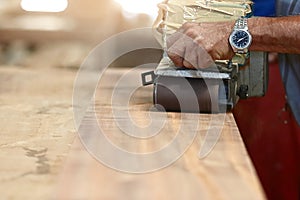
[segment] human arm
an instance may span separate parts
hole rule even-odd
[[[199,49],[203,49],[215,60],[229,59],[233,57],[234,53],[228,41],[228,39],[232,31],[235,22],[229,21],[230,22],[198,23],[185,23],[178,31],[178,32],[170,36],[167,41],[169,57],[174,61],[175,65],[190,68],[201,68],[204,66],[200,59],[195,59],[195,57],[199,57],[195,48],[197,45]],[[249,49],[251,51],[259,51],[300,54],[300,34],[298,34],[300,30],[300,16],[290,16],[286,17],[278,17],[274,18],[260,17],[253,17],[248,20],[248,27],[253,39]],[[182,42],[182,37],[186,41],[188,37],[194,43],[188,42]],[[193,48],[189,47],[193,44]]]
[[[276,52],[281,53],[300,54],[300,15],[298,16],[293,16],[270,18],[265,17],[255,18],[250,18],[248,21],[250,33],[252,34],[253,40],[249,50],[256,51]]]

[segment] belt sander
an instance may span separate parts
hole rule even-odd
[[[233,20],[239,17],[250,17],[252,12],[251,8],[252,2],[240,0],[236,1],[207,1],[203,0],[196,1],[188,0],[184,1],[174,0],[169,0],[159,5],[160,9],[160,14],[156,22],[155,29],[158,33],[158,40],[162,45],[165,52],[161,61],[154,71],[146,72],[142,74],[142,81],[144,86],[153,84],[153,102],[156,107],[168,111],[212,113],[225,112],[232,109],[239,100],[251,97],[259,97],[265,94],[267,87],[267,53],[263,52],[251,52],[247,55],[237,55],[231,60],[216,60],[214,66],[204,69],[188,69],[175,66],[166,53],[166,40],[168,36],[173,33],[184,23],[190,21],[194,22],[209,21],[215,21]]]

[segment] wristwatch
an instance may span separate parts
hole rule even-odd
[[[247,22],[247,18],[241,17],[236,22],[233,31],[230,36],[229,38],[229,42],[232,48],[235,53],[243,54],[248,53],[248,49],[252,41],[252,37],[248,30]]]

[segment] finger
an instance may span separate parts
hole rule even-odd
[[[187,22],[183,24],[174,34],[170,35],[167,39],[167,46],[168,48],[175,42],[185,35],[185,33],[193,27],[199,24],[191,22]]]
[[[197,64],[198,56],[196,51],[194,50],[197,48],[197,44],[193,43],[195,42],[190,41],[186,41],[186,50],[184,55],[184,59],[183,63],[184,67],[189,68],[197,68]]]
[[[171,53],[168,54],[169,57],[173,62],[176,67],[183,67],[184,66],[183,62],[183,58],[175,54]]]
[[[196,68],[199,69],[201,69],[209,67],[214,65],[214,61],[209,53],[205,50],[203,46],[199,44],[197,44],[197,46],[194,50],[198,56],[197,59],[197,64]]]
[[[183,59],[185,54],[185,50],[186,46],[185,45],[184,40],[185,39],[181,38],[173,44],[168,50],[168,52],[167,52],[169,56],[176,66],[181,67],[183,66]]]
[[[167,42],[166,40],[167,44],[167,49],[168,49],[176,42],[181,38],[183,34],[179,32],[177,32],[167,37]]]
[[[186,68],[191,69],[195,69],[195,68],[191,63],[186,60],[183,60],[183,66]]]

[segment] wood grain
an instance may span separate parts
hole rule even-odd
[[[166,115],[166,124],[156,136],[148,140],[133,140],[116,127],[116,119],[113,115],[111,103],[112,91],[128,93],[141,83],[136,82],[139,77],[140,70],[129,73],[129,69],[111,69],[106,72],[100,82],[96,95],[97,121],[103,125],[105,136],[121,148],[136,152],[147,152],[155,150],[168,143],[178,131],[182,119],[187,119],[193,129],[193,123],[199,123],[199,128],[194,142],[181,158],[171,165],[160,170],[145,174],[130,174],[117,171],[105,166],[89,154],[76,135],[73,121],[72,98],[73,81],[76,75],[76,71],[52,68],[38,68],[34,69],[8,66],[1,66],[0,71],[0,150],[0,187],[1,199],[104,199],[128,199],[132,200],[141,199],[264,199],[264,195],[252,164],[246,151],[231,113],[225,115],[224,125],[212,124],[212,120],[221,116],[213,115],[199,115],[172,113]],[[152,93],[151,87],[143,87],[136,90],[130,99],[128,106],[121,105],[116,107],[116,111],[121,110],[129,111],[133,120],[140,126],[147,126],[151,121],[148,115],[148,110],[152,103],[151,99]],[[205,159],[198,159],[199,150],[203,145],[207,131],[217,127],[222,128],[222,134],[213,150]],[[128,74],[128,83],[116,88],[116,84],[124,74]],[[163,119],[164,114],[156,112],[152,112],[153,119],[158,121]],[[119,118],[126,126],[128,122],[126,118]],[[175,149],[180,147],[180,141]],[[115,161],[121,159],[115,156]],[[122,103],[116,100],[115,104]]]
[[[1,66],[0,69],[0,194],[0,199],[6,200],[25,199],[50,199],[58,182],[59,175],[63,167],[64,163],[75,137],[75,129],[73,124],[72,109],[72,87],[76,72],[67,70],[57,69],[46,69],[41,67],[37,69],[9,66]]]
[[[93,155],[88,153],[89,145],[83,146],[78,137],[73,145],[58,186],[54,194],[57,199],[165,199],[264,199],[265,197],[255,171],[247,153],[233,117],[231,113],[210,115],[206,114],[198,114],[162,113],[151,111],[153,119],[149,119],[149,109],[152,103],[152,91],[151,87],[138,88],[139,70],[119,69],[111,69],[106,71],[99,83],[95,97],[95,113],[91,110],[87,112],[80,126],[84,130],[88,130],[85,134],[92,134],[93,128],[89,129],[92,123],[91,115],[96,114],[97,123],[102,127],[102,133],[115,145],[129,152],[142,153],[152,152],[168,144],[178,133],[183,122],[190,124],[184,132],[182,139],[173,149],[178,149],[188,138],[188,134],[193,131],[197,132],[196,138],[183,156],[171,165],[159,170],[143,174],[131,174],[112,169],[103,165],[97,157],[97,151]],[[148,139],[137,139],[130,137],[117,127],[117,122],[130,127],[131,120],[140,127],[144,127],[156,121],[165,120],[164,125],[157,135]],[[215,138],[208,135],[219,129],[221,130],[221,135],[213,149],[206,157],[199,159],[199,151],[207,141]],[[115,162],[126,162],[126,159],[110,154]],[[103,144],[89,136],[90,145]],[[109,153],[110,149],[106,149],[98,145],[100,153]],[[129,112],[131,119],[118,113],[125,110]],[[159,162],[165,157],[157,156],[157,161]],[[196,131],[194,128],[196,123],[198,125]],[[214,119],[220,119],[218,124]],[[116,97],[125,97],[119,99]],[[129,100],[125,99],[130,96]]]

